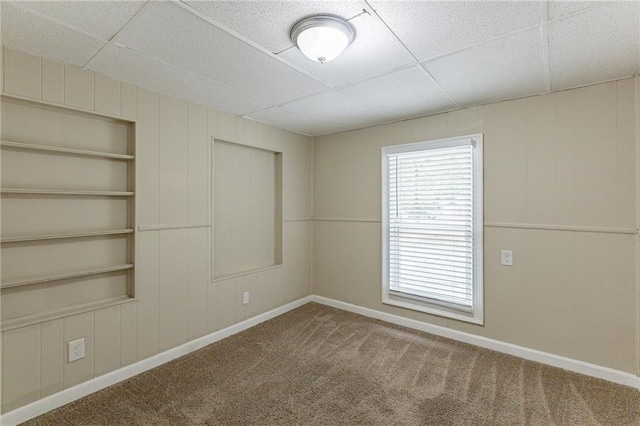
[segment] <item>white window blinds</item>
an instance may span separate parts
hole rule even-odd
[[[474,141],[470,138],[462,138],[452,142],[413,144],[406,151],[399,147],[394,147],[384,154],[386,185],[385,208],[386,278],[387,292],[405,299],[422,301],[426,303],[445,307],[452,311],[473,313],[478,294],[474,290],[475,277],[476,217],[477,207],[474,162]]]

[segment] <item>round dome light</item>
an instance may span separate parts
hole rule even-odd
[[[339,56],[355,37],[355,28],[348,22],[340,18],[328,15],[319,15],[306,18],[296,23],[292,28],[290,34],[292,40],[298,47],[305,56],[314,61],[322,63],[330,61]]]

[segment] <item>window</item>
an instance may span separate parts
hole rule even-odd
[[[483,269],[482,252],[483,248],[482,147],[483,138],[480,134],[469,136],[387,147],[382,149],[383,186],[383,303],[393,305],[475,323],[483,324]]]

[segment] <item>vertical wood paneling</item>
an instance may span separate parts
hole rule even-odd
[[[636,193],[638,184],[635,178],[635,165],[637,138],[634,118],[640,119],[637,108],[636,87],[636,79],[627,79],[616,82],[616,96],[617,106],[616,127],[616,138],[617,144],[616,148],[617,160],[616,192],[617,198],[617,226],[624,227],[635,227],[635,199],[627,195]]]
[[[614,368],[620,368],[619,357],[613,354],[618,344],[618,319],[619,309],[617,297],[618,279],[617,235],[607,234],[575,233],[574,239],[575,247],[575,289],[574,293],[575,331],[573,342],[583,360],[600,365],[609,365]]]
[[[574,225],[574,147],[579,146],[574,139],[573,132],[573,92],[561,92],[551,96],[554,100],[554,121],[555,135],[554,135],[556,155],[556,187],[554,200],[556,205],[556,223],[560,225]]]
[[[187,112],[187,102],[169,96],[159,95],[159,132],[158,136],[159,150],[159,223],[164,224],[182,224],[188,222],[188,157],[187,152],[188,142],[187,133],[188,129]]]
[[[574,152],[574,225],[612,227],[617,227],[617,213],[618,197],[616,189],[617,175],[616,164],[617,160],[616,149],[616,82],[581,88],[574,92],[574,136],[577,148]]]
[[[523,324],[522,333],[527,336],[528,345],[547,351],[555,351],[565,356],[569,356],[571,346],[570,342],[573,331],[573,298],[574,282],[572,274],[573,270],[573,239],[571,233],[563,232],[528,230],[526,234],[526,253],[520,253],[519,258],[526,256],[527,268],[523,299],[527,302],[522,307],[522,316],[528,320]],[[552,328],[555,333],[548,333]],[[555,297],[548,297],[551,293]]]
[[[188,219],[190,223],[204,223],[209,222],[209,197],[210,193],[209,186],[209,167],[210,161],[208,153],[209,152],[208,129],[208,109],[204,107],[189,103],[188,108]]]
[[[137,303],[129,303],[121,305],[121,339],[120,344],[121,352],[120,356],[121,360],[121,366],[126,366],[134,363],[137,359]]]
[[[236,310],[236,322],[240,322],[248,318],[252,304],[250,303],[246,305],[242,303],[242,296],[244,292],[250,292],[250,302],[251,300],[251,290],[250,286],[253,280],[252,280],[254,273],[249,275],[240,276],[235,279],[236,283],[235,289],[236,293],[234,299],[235,304],[237,305]]]
[[[136,125],[136,167],[137,189],[136,197],[137,201],[136,210],[139,225],[158,225],[158,190],[159,172],[158,165],[159,149],[158,145],[159,129],[158,115],[159,111],[157,93],[138,88],[137,103],[137,111],[138,121]]]
[[[41,91],[41,58],[17,51],[4,47],[3,62],[3,80],[4,90],[8,93],[35,99],[41,99],[42,92]]]
[[[630,235],[617,235],[617,280],[615,288],[616,299],[617,339],[617,344],[615,353],[618,357],[618,363],[616,368],[623,371],[633,371],[636,366],[636,356],[640,355],[635,353],[636,345],[635,340],[638,336],[635,321],[637,319],[639,306],[631,302],[637,300],[636,290],[633,284],[637,282],[635,256],[635,245],[634,236]]]
[[[63,330],[63,319],[58,319],[42,323],[42,332],[41,381],[41,398],[63,390],[64,349]]]
[[[214,188],[215,193],[214,216],[215,238],[214,250],[215,250],[214,264],[215,276],[223,276],[232,272],[232,239],[233,238],[232,227],[233,213],[228,207],[233,202],[234,196],[232,183],[233,163],[233,151],[231,145],[224,143],[214,143],[215,160],[214,164],[215,174]]]
[[[69,65],[65,65],[65,105],[90,110],[94,110],[94,73],[90,71],[85,70]]]
[[[260,265],[270,265],[275,263],[276,228],[276,209],[280,210],[281,206],[276,206],[276,186],[278,183],[276,176],[276,163],[275,156],[271,153],[263,152],[261,156],[262,170],[262,186],[260,190],[261,200],[259,204],[251,207],[259,210],[262,220],[260,241],[261,245],[259,261]],[[281,218],[279,214],[277,216]]]
[[[508,222],[524,222],[526,218],[527,194],[523,188],[527,188],[527,142],[524,134],[527,124],[528,112],[525,107],[527,99],[507,103],[494,104],[490,133],[487,137],[487,142],[484,147],[484,167],[485,189],[484,193],[485,205],[485,221]]]
[[[184,229],[161,231],[159,237],[159,302],[158,306],[159,316],[159,350],[162,351],[179,345],[187,341],[188,279],[189,269],[187,252],[188,248],[188,230]]]
[[[217,282],[218,292],[218,328],[223,329],[237,322],[237,310],[238,302],[236,292],[236,278],[235,278]]]
[[[153,231],[140,233],[137,244],[136,285],[136,296],[138,303],[137,359],[141,360],[158,353],[159,321],[159,258],[159,232]]]
[[[548,196],[556,191],[557,174],[556,165],[556,148],[558,144],[554,137],[555,130],[553,125],[554,121],[554,99],[548,95],[547,97],[534,97],[528,100],[527,107],[529,111],[528,125],[525,130],[527,141],[527,161],[526,165],[527,175],[527,216],[525,220],[529,223],[555,223],[557,215],[556,211],[555,198]]]
[[[64,104],[64,65],[60,63],[43,59],[42,60],[42,99],[45,101],[60,104]]]
[[[64,318],[64,345],[67,346],[67,342],[82,338],[85,338],[85,358],[68,363],[68,351],[65,346],[64,371],[64,389],[68,388],[94,378],[94,311],[82,314],[76,315]]]
[[[2,333],[3,337],[2,394],[2,411],[6,412],[36,400],[40,398],[41,374],[40,360],[41,356],[41,327],[39,324]]]
[[[251,163],[251,149],[235,145],[233,145],[232,164],[233,164],[232,175],[232,187],[233,195],[231,207],[232,249],[232,272],[236,273],[252,269],[254,266],[249,263],[252,259],[247,259],[247,251],[250,246],[251,235],[247,225],[250,223],[251,205],[249,196],[251,183],[250,174],[248,169]]]
[[[116,116],[121,116],[121,95],[120,82],[99,74],[95,74],[95,86],[94,90],[95,94],[95,109],[97,112],[101,112]]]
[[[208,310],[208,321],[207,319],[208,327],[208,332],[211,333],[219,329],[218,322],[219,315],[218,292],[218,283],[214,282],[208,284],[208,294],[207,298]]]
[[[230,142],[236,142],[236,135],[237,129],[236,116],[232,114],[226,113],[218,110],[217,115],[217,137],[218,139]]]
[[[137,120],[137,90],[136,86],[127,83],[121,82],[120,85],[121,114],[123,118],[131,120]]]
[[[265,176],[263,169],[263,152],[256,150],[249,151],[250,159],[249,164],[246,171],[249,175],[250,181],[249,199],[250,211],[250,216],[247,225],[250,238],[250,242],[247,255],[250,260],[250,264],[261,265],[269,264],[267,260],[263,259],[264,241],[263,226],[262,219],[264,214],[268,212],[262,202],[264,195],[264,188],[268,184],[264,182]]]
[[[117,369],[121,366],[121,306],[114,306],[95,311],[95,360],[94,373],[96,377]]]
[[[188,339],[190,340],[207,334],[208,326],[208,295],[209,271],[208,265],[210,260],[209,251],[209,229],[205,228],[188,229]]]

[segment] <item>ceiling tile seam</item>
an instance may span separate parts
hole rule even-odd
[[[558,17],[554,19],[547,19],[549,23],[554,23],[563,20],[572,18],[579,15],[584,14],[597,9],[605,7],[614,3],[613,1],[601,1],[596,4],[587,7]],[[636,0],[630,0],[633,1],[638,1]],[[550,0],[548,1],[554,1]]]
[[[552,91],[551,90],[550,66],[549,51],[549,44],[548,19],[548,1],[541,1],[541,20],[540,25],[542,41],[542,58],[544,69],[545,86],[548,92]]]
[[[304,112],[299,111],[294,108],[288,108],[285,106],[272,106],[267,108],[266,108],[243,115],[243,117],[254,114],[274,108],[280,108],[286,111],[291,111],[298,115],[302,116],[303,118],[307,118],[315,121],[325,125],[330,125],[332,124],[311,114]],[[245,117],[248,118],[250,117]]]
[[[382,18],[375,9],[369,2],[369,0],[364,0],[365,4],[370,8],[373,13],[369,14],[376,19],[391,33],[398,44],[414,59],[415,63],[414,65],[420,63],[419,59],[418,59],[393,30]]]
[[[541,22],[537,22],[506,33],[493,37],[487,39],[479,42],[470,44],[465,46],[442,54],[436,55],[424,60],[419,63],[423,65],[430,62],[441,59],[445,57],[460,53],[478,47],[516,35],[541,27]]]
[[[120,46],[117,42],[120,37],[122,32],[135,21],[136,21],[141,17],[148,13],[148,11],[150,8],[151,1],[147,1],[114,35],[111,39],[106,42],[108,43],[104,45],[81,67],[84,69],[88,69],[88,67],[95,57],[96,57],[104,50],[109,46]]]
[[[138,51],[125,46],[118,43],[113,44],[122,49],[126,49],[133,52],[138,55],[145,59],[159,63],[188,74],[189,74],[207,82],[212,83],[229,90],[265,103],[270,107],[275,106],[272,102],[255,96],[222,83],[208,78],[189,70],[184,69],[159,59],[150,56]]]
[[[415,65],[420,65],[420,61],[414,54],[405,44],[400,38],[391,28],[378,13],[369,2],[369,0],[364,0],[365,2],[373,12],[372,16],[378,19],[378,21],[388,29],[395,39],[411,56],[415,61]],[[434,78],[425,69],[425,71],[429,78],[450,100],[453,103],[457,106],[459,106],[458,102],[454,99],[448,91]]]
[[[239,33],[229,28],[196,9],[182,0],[172,0],[172,2],[188,12],[210,24],[223,31],[247,45],[274,59],[320,84],[328,88],[332,88],[331,85],[308,72],[302,68],[295,65],[272,52]]]
[[[449,93],[426,68],[423,64],[418,64],[417,66],[421,72],[425,75],[425,77],[433,82],[437,87],[441,89],[444,94],[448,97],[455,106],[459,109],[461,108],[463,104],[457,100],[456,100],[454,96]]]
[[[65,23],[51,17],[24,7],[18,5],[22,2],[15,1],[7,4],[11,5],[9,6],[15,7],[22,11],[27,13],[33,15],[50,22],[86,36],[103,43],[108,43],[108,41],[100,37],[90,33],[82,29],[76,27],[70,24]]]

